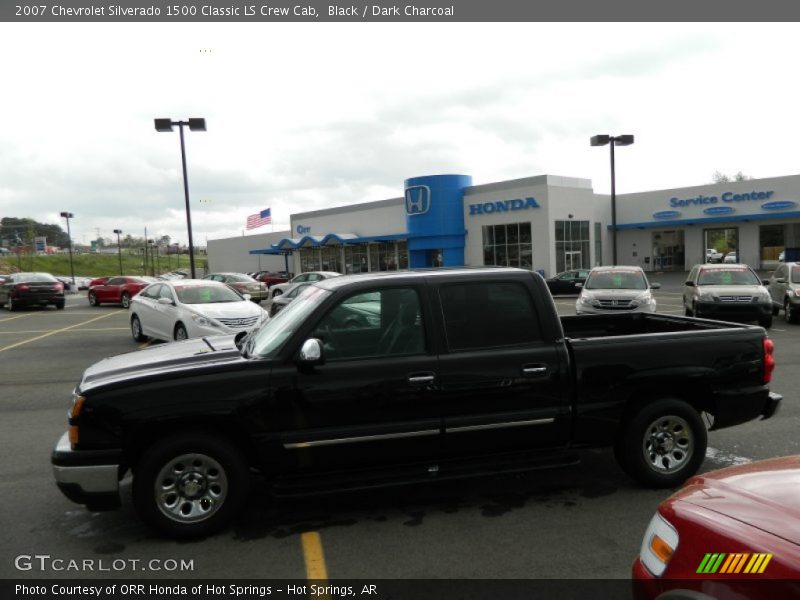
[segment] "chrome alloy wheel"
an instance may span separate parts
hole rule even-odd
[[[687,421],[677,415],[667,415],[657,419],[649,425],[644,436],[642,448],[646,462],[651,466],[653,470],[662,474],[669,474],[680,470],[691,458],[695,449],[694,441],[691,429]]]
[[[228,480],[224,470],[216,460],[204,454],[191,453],[181,455],[169,461],[159,472],[154,485],[155,502],[159,509],[168,519],[180,523],[192,523],[204,520],[212,516],[222,507],[228,492]]]

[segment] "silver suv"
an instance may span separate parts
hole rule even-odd
[[[693,267],[684,286],[683,295],[683,305],[687,316],[701,317],[731,321],[757,321],[762,327],[769,328],[772,324],[773,314],[772,299],[764,284],[752,268],[744,264],[701,264]]]
[[[630,266],[609,266],[605,267],[596,267],[591,270],[584,284],[575,284],[582,289],[576,304],[576,311],[577,315],[586,314],[645,312],[652,313],[656,311],[656,301],[650,290],[661,288],[659,283],[649,284],[644,272],[640,267]]]
[[[800,262],[780,263],[769,280],[768,288],[773,304],[773,314],[777,315],[780,311],[784,309],[785,320],[789,323],[795,323],[800,321]]]

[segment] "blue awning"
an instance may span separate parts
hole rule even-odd
[[[351,233],[332,233],[324,236],[305,236],[301,238],[284,238],[267,248],[250,250],[248,254],[265,254],[270,255],[287,254],[302,248],[317,247],[336,245],[363,244],[373,242],[386,242],[407,239],[408,233],[362,236]]]

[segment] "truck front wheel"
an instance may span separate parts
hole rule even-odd
[[[642,485],[655,488],[668,488],[677,486],[696,473],[703,461],[707,446],[707,431],[697,411],[685,401],[674,399],[662,399],[644,407],[629,420],[618,441],[615,450],[618,461],[625,472]]]
[[[249,482],[248,467],[240,452],[229,442],[210,433],[197,432],[181,434],[161,440],[147,450],[138,461],[133,482],[133,502],[141,517],[152,526],[171,536],[184,538],[209,535],[221,529],[240,509],[246,499]]]

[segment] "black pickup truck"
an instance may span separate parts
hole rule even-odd
[[[96,511],[120,506],[120,479],[131,470],[133,503],[145,521],[174,536],[204,535],[221,527],[243,505],[252,469],[262,472],[278,493],[299,494],[527,469],[569,462],[579,447],[613,447],[622,469],[645,486],[673,487],[697,471],[705,456],[708,431],[774,415],[782,399],[767,388],[774,365],[772,345],[763,328],[658,314],[603,315],[560,318],[542,277],[528,271],[504,268],[442,269],[338,277],[315,283],[259,330],[244,337],[220,336],[164,344],[106,359],[88,368],[74,393],[68,429],[51,454],[57,485],[67,497]]]

